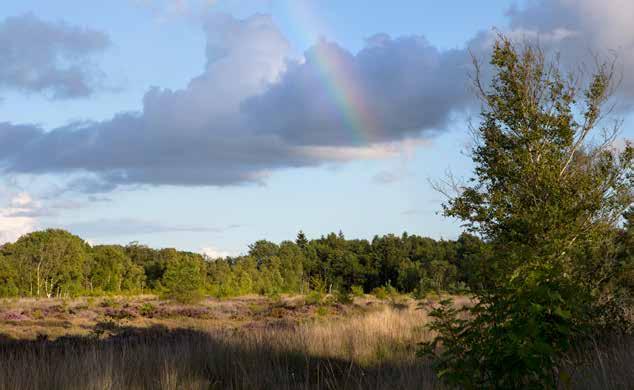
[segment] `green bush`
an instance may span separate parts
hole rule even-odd
[[[387,284],[387,285],[375,288],[372,292],[373,295],[377,298],[383,300],[394,297],[396,295],[398,295],[398,292],[394,287],[389,284]]]
[[[150,317],[150,318],[154,316],[156,312],[156,307],[152,304],[148,302],[142,304],[139,308],[139,314],[144,317]]]
[[[373,295],[378,299],[384,300],[388,298],[388,294],[386,288],[382,286],[383,287],[378,287],[372,290],[372,295]]]
[[[305,301],[307,305],[314,305],[321,304],[324,299],[324,295],[322,292],[318,291],[311,291],[305,296]]]
[[[364,290],[362,286],[354,285],[351,288],[351,292],[353,296],[358,297],[363,297],[364,295]]]
[[[353,303],[353,296],[348,292],[344,290],[337,290],[334,295],[334,298],[337,303],[343,304],[345,305]]]

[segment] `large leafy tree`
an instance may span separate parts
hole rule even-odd
[[[40,297],[44,296],[48,297],[80,293],[82,287],[81,284],[89,247],[82,239],[63,230],[51,229],[44,231],[35,232],[23,236],[14,243],[6,246],[2,251],[11,258],[15,269],[18,273],[18,286],[22,294]]]
[[[166,268],[162,278],[162,287],[164,290],[164,295],[168,298],[177,300],[184,303],[196,301],[202,297],[205,278],[205,268],[203,258],[199,255],[184,253],[179,253],[175,251],[171,251],[172,254],[166,262]]]
[[[440,371],[446,379],[465,386],[510,388],[554,386],[559,378],[556,374],[557,359],[570,347],[570,340],[607,321],[597,314],[616,311],[600,309],[611,302],[610,281],[620,270],[614,251],[604,250],[613,245],[620,216],[633,200],[632,149],[629,144],[620,155],[611,148],[615,128],[603,132],[600,125],[613,85],[613,73],[611,64],[601,64],[583,87],[583,75],[562,73],[557,61],[549,61],[539,48],[528,44],[518,48],[507,38],[501,36],[494,46],[491,63],[495,71],[490,86],[481,84],[479,68],[476,62],[475,86],[483,102],[480,127],[475,130],[476,139],[472,155],[475,166],[475,177],[445,205],[445,215],[461,219],[467,228],[490,243],[492,252],[487,261],[484,283],[477,284],[475,306],[469,309],[469,320],[460,319],[454,310],[446,306],[435,312],[437,319],[433,326],[440,334],[436,342],[444,345],[438,357]]]

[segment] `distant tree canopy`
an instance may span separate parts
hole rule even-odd
[[[250,245],[247,253],[242,256],[213,259],[195,253],[166,249],[153,249],[135,242],[126,245],[97,245],[92,247],[80,238],[65,231],[52,229],[27,234],[16,241],[0,247],[0,296],[22,296],[41,297],[151,292],[185,300],[188,293],[221,296],[232,296],[244,294],[269,294],[306,292],[316,287],[347,292],[354,286],[368,292],[378,287],[391,286],[403,292],[422,294],[430,290],[460,291],[476,283],[473,272],[487,255],[487,245],[474,236],[465,233],[456,240],[437,240],[408,234],[377,236],[371,240],[345,239],[342,233],[331,233],[318,239],[309,240],[301,231],[295,241],[285,241],[279,244],[261,240]]]
[[[422,296],[431,291],[463,292],[468,290],[475,291],[487,283],[486,272],[491,256],[491,244],[465,232],[456,240],[439,240],[410,234],[377,236],[371,240],[347,239],[340,233],[332,233],[310,241],[301,231],[295,241],[285,241],[279,244],[263,240],[253,243],[245,255],[214,259],[195,253],[168,249],[153,249],[135,242],[125,245],[89,245],[80,238],[62,230],[46,230],[25,235],[15,242],[0,247],[0,297],[19,296],[41,297],[114,294],[131,294],[150,292],[185,301],[205,294],[220,297],[254,294],[305,293],[314,289],[348,292],[354,287],[368,293],[378,288],[389,286],[401,292]],[[632,251],[632,212],[627,225],[614,231],[621,260],[626,270],[619,283],[630,290],[634,285],[634,263]]]

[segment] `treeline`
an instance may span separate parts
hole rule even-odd
[[[393,288],[403,292],[423,293],[430,290],[461,290],[466,288],[479,263],[487,256],[485,243],[473,236],[464,233],[458,240],[436,240],[405,233],[401,236],[387,235],[369,240],[348,240],[341,234],[332,233],[318,239],[308,240],[301,231],[295,241],[285,241],[279,244],[261,240],[250,245],[248,253],[242,256],[212,259],[199,254],[171,249],[153,249],[135,242],[128,245],[101,245],[91,246],[80,238],[65,231],[52,229],[26,234],[15,242],[0,247],[0,296],[58,297],[87,294],[130,293],[152,292],[178,295],[189,292],[219,296],[231,296],[254,293],[258,294],[303,293],[310,290],[339,291],[361,290],[368,292],[381,287]]]
[[[242,256],[213,259],[196,253],[167,249],[153,249],[135,242],[127,245],[101,245],[91,246],[80,238],[65,231],[52,229],[27,234],[16,241],[0,247],[0,296],[54,297],[83,295],[156,293],[175,298],[190,298],[206,294],[219,297],[254,294],[306,293],[310,291],[333,292],[369,292],[384,289],[422,296],[431,291],[463,292],[479,288],[486,281],[487,259],[491,256],[489,245],[475,236],[464,233],[456,240],[440,240],[408,234],[376,236],[371,240],[347,239],[341,234],[332,233],[309,241],[301,231],[295,241],[285,241],[279,244],[261,240],[250,245],[248,253]],[[618,235],[621,258],[631,263],[631,224]],[[631,275],[623,275],[627,279],[632,279]]]

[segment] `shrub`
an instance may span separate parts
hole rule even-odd
[[[377,298],[383,300],[393,297],[398,294],[397,290],[389,284],[385,285],[387,286],[383,286],[375,288],[372,292],[373,295]]]
[[[105,297],[101,302],[100,306],[106,308],[115,308],[120,307],[120,303],[115,300],[114,298],[110,297]]]
[[[41,309],[38,308],[38,309],[33,310],[32,315],[31,313],[32,318],[37,319],[35,320],[40,320],[44,319],[44,315]]]
[[[156,307],[152,304],[148,302],[142,304],[139,308],[139,314],[144,317],[147,317],[152,318],[156,313]]]
[[[351,288],[351,292],[353,296],[358,297],[363,297],[364,295],[364,290],[362,286],[354,285]]]
[[[324,298],[324,294],[322,292],[318,291],[311,291],[305,296],[305,301],[307,305],[314,305],[321,304]]]
[[[353,296],[348,292],[344,290],[337,290],[334,295],[335,300],[337,303],[344,304],[351,304],[353,301]]]

